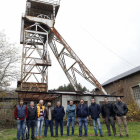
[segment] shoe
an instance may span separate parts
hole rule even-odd
[[[85,135],[85,137],[88,137],[88,135]]]
[[[127,137],[129,137],[128,133],[126,136]]]
[[[63,136],[62,134],[61,136]]]
[[[43,138],[47,137],[48,136],[44,136]]]
[[[56,134],[54,137],[58,137]]]
[[[25,140],[25,138],[21,139],[24,140]]]
[[[95,136],[98,136],[98,134],[95,134]]]
[[[74,137],[74,135],[71,136]]]
[[[116,133],[115,135],[114,133],[114,137],[117,137]]]
[[[36,136],[36,139],[40,139],[39,135],[37,138]]]
[[[101,137],[104,137],[102,134]]]
[[[107,135],[108,137],[112,135],[110,134]]]
[[[41,136],[39,136],[39,138],[44,138]]]
[[[83,137],[79,135],[78,137]]]
[[[69,135],[66,135],[67,138]]]
[[[123,135],[118,136],[121,137],[123,137]]]

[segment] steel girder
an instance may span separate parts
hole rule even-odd
[[[38,86],[37,83],[46,83],[46,87],[47,87],[46,91],[48,91],[48,66],[51,66],[51,62],[50,57],[49,55],[47,45],[48,47],[48,32],[44,29],[37,23],[34,24],[24,29],[24,36],[23,45],[22,60],[21,77],[21,83],[27,83],[30,78],[32,75],[34,76],[36,80],[36,84],[32,83],[30,87],[28,87],[28,91],[30,91],[33,87],[34,85],[41,93],[41,91]],[[35,75],[40,74],[42,78],[42,80],[41,80]],[[37,71],[38,69],[38,73],[32,71],[35,67]],[[34,54],[35,50],[37,54],[38,53],[39,58],[36,57],[36,54]],[[30,29],[34,27],[36,29],[35,31]],[[21,84],[21,88],[22,88],[22,84]],[[35,82],[34,80],[33,82]]]
[[[54,27],[53,29],[52,27],[53,37],[52,41],[49,42],[50,47],[52,50],[54,54],[62,68],[67,77],[72,85],[77,92],[77,80],[75,72],[76,73],[77,73],[89,82],[100,90],[105,94],[107,94],[107,93],[98,81],[88,69],[76,54],[67,43],[63,38]],[[67,64],[65,57],[63,56],[66,56],[70,58],[75,60],[75,61],[68,69],[66,66],[66,62]],[[56,42],[57,42],[63,45],[63,49],[62,49],[59,54],[58,52],[58,48],[57,50]],[[78,63],[78,65],[80,69],[80,72],[78,69],[74,67],[76,63],[77,65]],[[66,49],[68,53],[64,52],[65,48]],[[70,74],[69,70],[71,70],[72,74]]]

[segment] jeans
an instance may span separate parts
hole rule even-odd
[[[106,127],[107,125],[108,135],[111,135],[110,124],[112,127],[112,129],[115,136],[116,134],[115,122],[113,118],[114,117],[106,117],[105,119]]]
[[[97,123],[100,135],[103,135],[102,128],[101,127],[100,118],[98,118],[95,120],[93,119],[94,130],[96,135],[98,135],[97,130],[96,123]]]
[[[22,140],[24,137],[25,132],[26,118],[23,120],[21,120],[17,119],[17,139],[20,140],[20,134],[22,128]]]
[[[50,128],[51,136],[53,136],[53,120],[47,120],[46,118],[45,123],[44,136],[48,136],[47,135],[48,126],[50,125]]]
[[[74,135],[74,129],[75,121],[75,117],[68,117],[67,126],[67,136],[69,136],[69,130],[70,124],[72,121],[72,135]]]
[[[27,124],[28,130],[27,139],[29,139],[30,135],[30,127],[32,132],[31,134],[31,138],[34,139],[35,139],[34,132],[35,124],[35,120],[27,120]]]
[[[37,122],[36,133],[36,137],[41,136],[42,129],[44,120],[44,118],[37,118]],[[39,136],[38,134],[39,131]]]
[[[87,130],[88,122],[87,118],[80,118],[79,116],[78,120],[79,124],[79,136],[82,136],[82,124],[84,123],[85,136],[87,136]]]
[[[60,123],[61,132],[61,136],[63,136],[63,119],[59,120],[55,120],[55,124],[56,126],[55,131],[57,137],[58,135],[58,124]]]

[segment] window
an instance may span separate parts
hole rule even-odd
[[[121,94],[125,91],[122,90],[124,89],[122,88],[118,90],[118,93]]]
[[[140,87],[138,86],[134,86],[136,87],[132,87],[133,93],[135,99],[140,99]]]

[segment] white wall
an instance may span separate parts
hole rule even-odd
[[[51,102],[52,106],[52,107],[56,107],[57,101],[60,101],[61,103],[61,96],[57,98]]]
[[[79,95],[75,96],[63,95],[62,96],[62,105],[66,111],[67,106],[67,102],[71,100],[76,101],[74,100],[78,101],[76,100],[80,101],[80,99],[84,99],[83,100],[88,102],[88,107],[90,105],[90,101],[92,97],[90,96],[77,96]]]
[[[102,96],[95,96],[94,98],[97,104],[99,104],[100,101],[104,101],[104,98],[106,97]],[[115,97],[107,97],[108,99],[108,101],[116,102],[117,100],[117,98]]]

